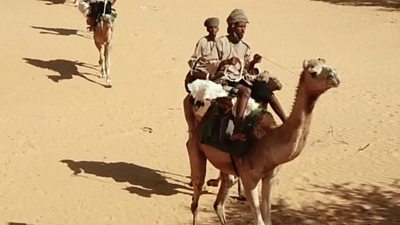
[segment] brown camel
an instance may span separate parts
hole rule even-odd
[[[255,140],[247,154],[239,158],[235,157],[231,159],[230,155],[211,146],[200,143],[200,130],[202,126],[202,121],[197,126],[192,112],[185,107],[185,116],[188,121],[190,135],[187,144],[188,149],[193,187],[193,195],[191,209],[193,216],[193,225],[196,225],[199,198],[205,181],[207,159],[214,166],[221,171],[221,184],[214,205],[214,209],[222,225],[227,225],[224,208],[224,204],[229,190],[236,181],[235,175],[240,177],[251,208],[255,225],[271,225],[270,213],[272,180],[276,174],[279,166],[296,158],[304,147],[309,131],[314,106],[319,96],[332,87],[337,87],[340,81],[335,70],[325,64],[323,59],[313,59],[304,61],[292,111],[287,120],[282,125],[277,126],[269,114],[263,115],[254,129]],[[260,202],[257,186],[260,181],[262,182],[261,200]]]
[[[95,44],[98,50],[100,55],[99,60],[99,64],[101,67],[101,78],[105,78],[107,87],[112,87],[110,72],[110,56],[112,45],[111,41],[113,32],[113,19],[111,15],[107,14],[103,14],[100,18],[100,21],[95,25],[93,35]]]

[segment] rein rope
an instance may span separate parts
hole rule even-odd
[[[293,71],[275,62],[269,59],[262,56],[262,58],[268,61],[281,68],[282,69],[283,69],[297,76],[299,74],[297,73],[296,73]]]

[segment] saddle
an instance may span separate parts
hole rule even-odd
[[[229,153],[234,156],[240,157],[247,153],[248,150],[251,146],[252,141],[255,138],[252,134],[253,129],[261,115],[267,113],[266,109],[260,108],[255,110],[245,117],[244,122],[243,132],[246,136],[247,141],[244,142],[240,141],[233,141],[229,138],[233,131],[234,126],[233,121],[232,106],[231,99],[227,97],[228,98],[220,98],[213,100],[208,110],[202,119],[201,136],[201,143],[212,146],[222,151]]]

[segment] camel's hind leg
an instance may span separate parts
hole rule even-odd
[[[199,148],[199,135],[197,131],[193,131],[193,135],[190,135],[187,144],[188,152],[190,161],[191,175],[191,179],[193,186],[193,195],[192,200],[191,209],[193,216],[193,225],[195,225],[197,221],[198,205],[199,200],[201,193],[205,180],[207,159],[203,152]]]
[[[227,223],[225,213],[225,209],[224,204],[229,192],[229,190],[234,184],[237,179],[235,176],[231,175],[223,174],[225,173],[220,172],[220,176],[221,184],[214,205],[214,209],[222,225],[226,225]]]
[[[109,43],[105,45],[104,52],[105,61],[104,65],[106,82],[106,86],[111,87],[112,85],[110,72],[110,68],[111,64],[110,57],[112,47],[111,43]]]
[[[238,180],[238,200],[243,201],[245,201],[247,199],[245,195],[243,185],[239,178]],[[206,184],[209,186],[218,187],[219,183],[221,179],[220,175],[219,177],[218,177],[214,179],[209,179]]]
[[[189,158],[190,157],[190,153],[189,152],[191,148],[189,148],[189,142],[191,141],[192,135],[192,134],[194,131],[195,126],[196,122],[195,120],[196,120],[195,116],[193,112],[192,105],[190,102],[190,96],[189,94],[184,98],[183,103],[184,113],[185,119],[187,123],[188,129],[188,140],[186,143],[187,150],[189,154]],[[193,184],[192,181],[191,180],[189,184],[192,188]]]

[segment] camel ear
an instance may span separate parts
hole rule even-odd
[[[304,60],[303,63],[303,69],[305,69],[308,65],[309,61],[308,60]]]
[[[318,58],[318,61],[323,62],[325,65],[326,61],[326,60],[322,58]]]

